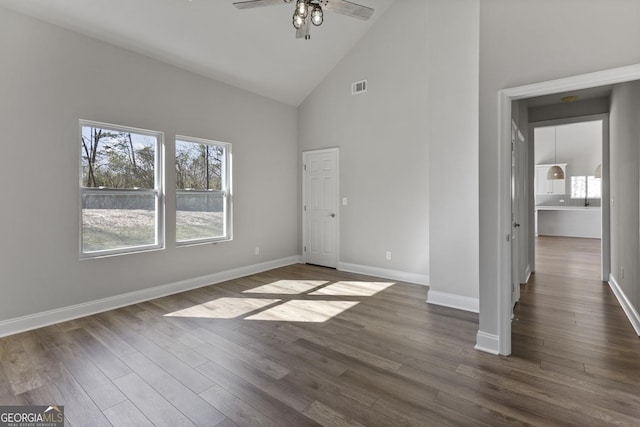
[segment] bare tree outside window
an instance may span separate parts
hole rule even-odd
[[[176,188],[183,190],[221,190],[224,158],[224,147],[208,144],[203,144],[176,140]]]
[[[82,130],[82,155],[83,186],[89,188],[115,188],[124,189],[143,188],[150,189],[155,187],[155,149],[157,142],[156,138],[145,135],[133,134],[129,132],[119,132],[100,128],[85,126]]]

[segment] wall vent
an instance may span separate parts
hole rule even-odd
[[[367,91],[367,80],[364,80],[352,83],[352,95],[363,93]]]

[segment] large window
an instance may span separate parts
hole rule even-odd
[[[231,144],[181,136],[177,136],[175,153],[176,183],[176,242],[182,245],[227,240],[231,240],[231,190],[230,174]]]
[[[571,176],[571,198],[601,198],[601,179],[594,176]]]
[[[162,133],[81,120],[80,125],[81,174],[81,257],[86,258],[160,248],[164,246],[163,232],[162,171]]]

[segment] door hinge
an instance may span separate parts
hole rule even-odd
[[[304,171],[308,170],[307,169],[307,165],[305,163],[303,166]]]
[[[303,210],[306,211],[307,209],[307,208],[305,204]]]
[[[306,244],[304,247],[304,252],[308,251],[307,250]]]

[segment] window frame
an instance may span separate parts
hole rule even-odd
[[[173,165],[175,173],[177,146],[178,141],[196,144],[202,144],[216,146],[224,148],[224,159],[222,167],[221,180],[221,190],[188,190],[178,189],[177,184],[177,179],[174,180],[175,188],[175,229],[176,233],[175,238],[176,247],[185,247],[197,245],[225,242],[233,240],[233,214],[232,179],[232,145],[231,143],[208,139],[187,136],[176,134],[174,141],[174,154]],[[178,240],[177,232],[178,224],[178,205],[177,200],[180,190],[186,194],[219,194],[223,196],[223,207],[224,235],[219,237],[214,237],[200,238],[185,240]]]
[[[597,178],[592,175],[575,175],[571,176],[570,183],[570,187],[571,189],[570,194],[570,198],[575,200],[580,199],[602,199],[602,189],[601,191],[602,182],[601,178]],[[585,195],[574,195],[573,190],[573,183],[574,179],[584,178],[584,189]],[[592,183],[593,185],[596,180],[598,180],[597,183],[600,188],[600,196],[589,196],[590,181],[594,181]]]
[[[81,260],[160,250],[165,249],[165,209],[164,186],[164,132],[88,120],[80,119],[78,128],[79,134],[79,140],[82,144],[83,131],[83,127],[90,127],[150,136],[156,139],[154,166],[154,189],[128,188],[106,188],[84,187],[83,182],[83,156],[82,145],[79,148],[79,221],[79,254]],[[83,200],[85,195],[109,195],[149,195],[155,197],[155,244],[128,246],[130,247],[85,252],[83,246],[84,241],[83,212]]]

